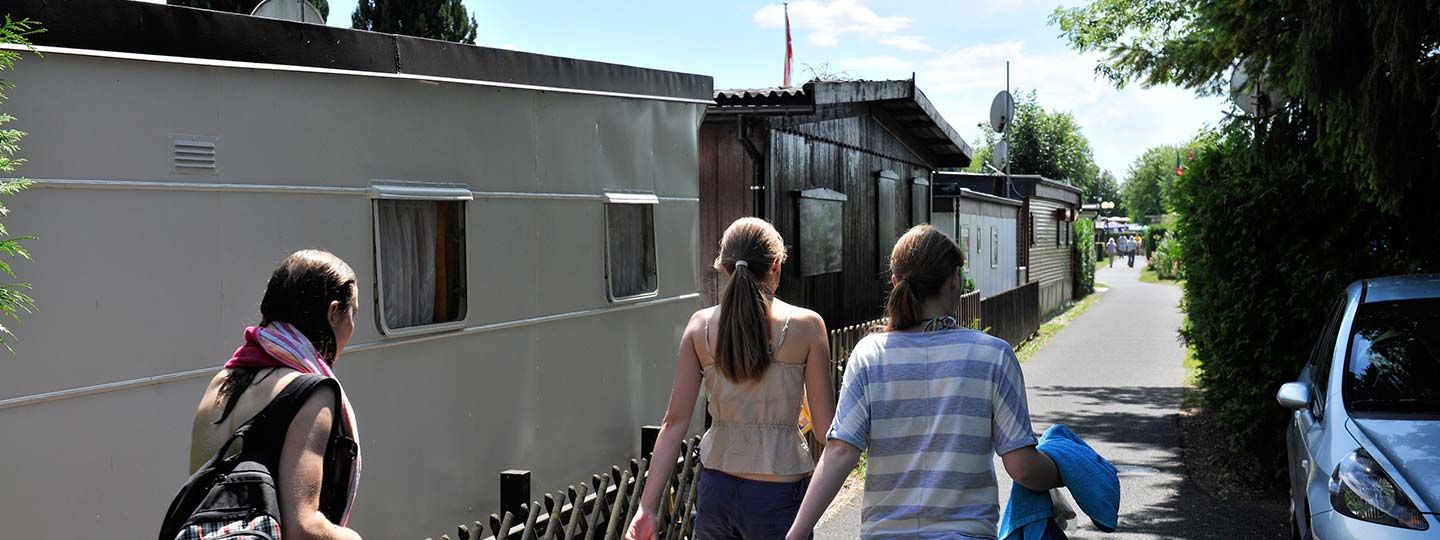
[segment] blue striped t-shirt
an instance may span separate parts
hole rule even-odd
[[[971,329],[921,333],[895,332],[870,335],[856,345],[847,366],[829,437],[841,440],[869,453],[862,510],[862,537],[868,539],[995,538],[999,513],[998,494],[992,454],[998,455],[1037,444],[1030,422],[1023,378],[1016,355],[1005,341]]]

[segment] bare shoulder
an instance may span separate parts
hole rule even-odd
[[[699,335],[704,329],[707,322],[713,318],[718,306],[700,309],[694,312],[687,323],[685,330],[686,335]]]
[[[789,320],[789,331],[792,335],[798,333],[809,336],[824,336],[826,332],[826,326],[823,318],[817,313],[809,309],[776,300],[777,311],[776,316]]]

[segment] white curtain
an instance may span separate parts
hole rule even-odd
[[[436,256],[437,204],[433,202],[381,200],[379,206],[381,273],[383,277],[382,289],[386,326],[393,329],[431,324],[434,320]]]

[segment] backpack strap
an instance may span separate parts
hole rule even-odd
[[[339,399],[340,389],[338,383],[333,379],[318,374],[303,374],[291,381],[271,401],[262,411],[253,417],[242,427],[249,426],[251,433],[247,439],[270,442],[278,456],[279,449],[284,443],[286,433],[295,416],[308,400],[312,393],[322,386],[331,388],[336,396],[336,415],[338,419],[340,406]]]

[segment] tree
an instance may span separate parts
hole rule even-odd
[[[17,321],[22,313],[30,313],[35,307],[34,301],[26,292],[31,286],[23,283],[0,284],[0,313]],[[9,260],[18,259],[30,260],[30,255],[21,243],[35,238],[27,236],[14,236],[0,223],[0,271],[12,279],[16,277]],[[12,20],[7,14],[0,28],[0,44],[17,45],[33,51],[27,36],[41,32],[38,23],[26,19]],[[0,128],[0,174],[11,175],[25,160],[17,157],[19,141],[27,134],[23,131],[6,128]],[[24,179],[7,178],[0,181],[0,195],[11,196],[26,188],[30,183]],[[15,62],[21,59],[21,54],[13,49],[0,49],[0,71],[12,70]],[[10,350],[8,338],[14,335],[4,325],[0,325],[0,343]],[[0,113],[0,127],[14,119],[10,114]],[[13,84],[0,78],[0,92],[13,88]],[[0,204],[0,216],[8,215],[9,210]],[[0,103],[6,98],[0,93]]]
[[[1163,145],[1150,148],[1139,156],[1130,167],[1121,196],[1129,216],[1138,221],[1147,216],[1164,214],[1173,211],[1175,196],[1174,192],[1177,156],[1188,155],[1188,150],[1176,145]]]
[[[1345,174],[1362,187],[1361,195],[1394,215],[1426,216],[1431,226],[1440,220],[1427,208],[1440,194],[1440,153],[1440,106],[1440,87],[1434,75],[1440,72],[1440,55],[1434,54],[1440,35],[1440,2],[1360,2],[1353,0],[1315,0],[1304,2],[1235,2],[1228,0],[1095,0],[1082,7],[1057,9],[1051,18],[1076,50],[1108,53],[1108,58],[1095,69],[1118,86],[1136,82],[1145,85],[1180,85],[1208,95],[1224,94],[1236,66],[1290,98],[1270,106],[1270,113],[1299,107],[1314,118],[1317,129],[1316,150],[1332,156]]]
[[[186,6],[248,15],[264,0],[167,0],[168,5]],[[328,18],[329,11],[328,0],[305,0],[318,10],[322,17]]]
[[[1199,381],[1203,406],[1216,413],[1216,424],[1234,454],[1252,458],[1277,486],[1282,481],[1286,412],[1273,402],[1274,388],[1295,379],[1321,330],[1327,309],[1346,284],[1361,277],[1440,271],[1440,213],[1431,208],[1440,195],[1440,89],[1440,54],[1440,2],[1310,0],[1303,2],[1235,2],[1228,0],[1092,0],[1087,6],[1057,9],[1051,19],[1075,49],[1109,54],[1095,69],[1115,84],[1178,85],[1211,95],[1227,92],[1232,71],[1239,70],[1270,89],[1256,115],[1236,114],[1199,135],[1192,167],[1159,192],[1161,202],[1177,210],[1176,236],[1186,275],[1184,299],[1189,324],[1181,333],[1203,363]]]
[[[1122,215],[1127,213],[1121,190],[1121,186],[1117,181],[1113,173],[1107,169],[1096,175],[1094,194],[1093,198],[1087,202],[1113,202],[1116,208],[1102,213],[1108,215]]]
[[[473,16],[469,15],[461,0],[360,0],[352,17],[352,27],[357,29],[473,44],[477,35],[477,24]]]
[[[1036,92],[1030,91],[1017,97],[1015,117],[1009,136],[1011,167],[1012,174],[1036,174],[1055,180],[1066,182],[1081,188],[1087,201],[1093,198],[1095,178],[1100,170],[1094,163],[1092,148],[1072,115],[1064,112],[1049,111],[1039,104]],[[977,151],[969,171],[985,171],[984,162],[988,160],[999,136],[987,127],[983,127],[982,138],[984,142]]]

